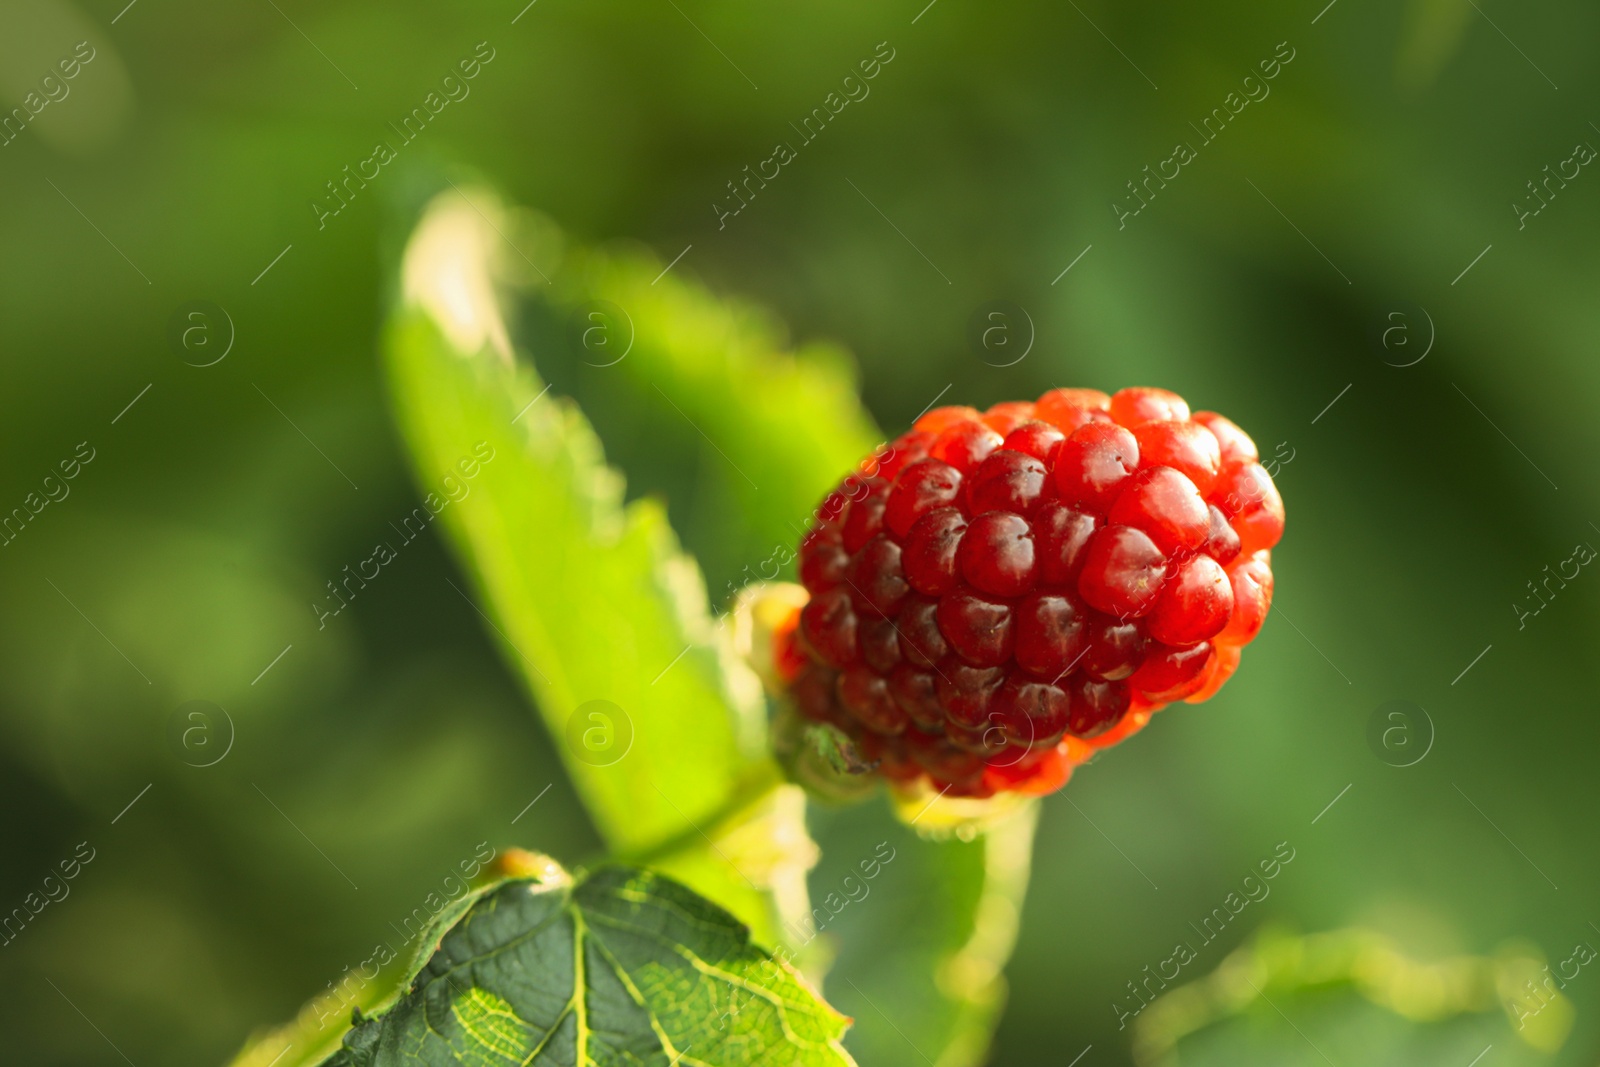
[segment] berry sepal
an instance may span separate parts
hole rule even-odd
[[[788,778],[817,800],[843,806],[866,800],[879,786],[878,761],[867,758],[852,738],[836,726],[812,721],[801,715],[788,698],[778,694],[775,698],[777,710],[772,726],[774,755]]]

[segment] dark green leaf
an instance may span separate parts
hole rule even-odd
[[[794,1065],[821,1067],[854,1063],[840,1043],[849,1021],[824,1002],[791,967],[751,944],[748,930],[731,915],[677,883],[651,872],[611,866],[574,881],[553,865],[544,878],[512,878],[481,890],[390,1009],[353,1027],[327,1067],[421,1067],[425,1065],[554,1063],[572,1065]]]

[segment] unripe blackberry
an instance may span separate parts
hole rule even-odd
[[[884,776],[907,785],[922,779],[953,795],[986,797],[1000,791],[1048,792],[1064,784],[1073,766],[1143,727],[1152,713],[1174,700],[1198,701],[1213,695],[1239,663],[1239,650],[1259,632],[1272,598],[1270,550],[1283,534],[1284,506],[1248,435],[1219,414],[1191,412],[1182,398],[1160,389],[1126,389],[1112,396],[1091,390],[1057,389],[1032,402],[1000,403],[985,413],[959,406],[931,410],[907,433],[875,454],[825,498],[799,548],[799,575],[810,596],[778,659],[790,665],[791,692],[804,715],[842,729]]]

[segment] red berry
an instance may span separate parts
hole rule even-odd
[[[1241,552],[1241,540],[1224,513],[1214,504],[1208,504],[1209,526],[1207,538],[1201,550],[1226,567]]]
[[[1144,657],[1146,642],[1143,631],[1137,623],[1117,620],[1104,615],[1097,615],[1090,621],[1087,646],[1081,664],[1084,673],[1095,678],[1112,681],[1128,678],[1138,669]]]
[[[1149,421],[1186,421],[1191,417],[1188,405],[1179,395],[1166,390],[1154,388],[1133,387],[1121,390],[1111,397],[1109,411],[1113,420],[1119,424],[1131,429]]]
[[[939,628],[957,655],[972,665],[982,667],[998,667],[1011,659],[1013,647],[1012,609],[1006,604],[986,599],[970,591],[964,591],[941,598],[936,609],[936,617]]]
[[[1148,651],[1144,662],[1129,680],[1130,687],[1150,700],[1164,702],[1181,699],[1199,687],[1214,655],[1212,644],[1203,642],[1181,647],[1157,645]]]
[[[1004,437],[980,421],[956,423],[940,433],[928,450],[930,455],[949,464],[965,474],[1003,444]]]
[[[1153,467],[1141,471],[1125,486],[1108,515],[1109,523],[1135,527],[1146,533],[1164,553],[1173,555],[1198,549],[1209,535],[1210,518],[1205,499],[1187,477],[1170,467]]]
[[[1109,418],[1110,396],[1095,390],[1081,389],[1055,389],[1043,395],[1035,405],[1035,417],[1057,427],[1064,433],[1069,434],[1084,425],[1099,418]]]
[[[1015,617],[1015,658],[1018,665],[1031,674],[1053,682],[1068,673],[1075,666],[1087,647],[1083,609],[1066,595],[1037,593],[1024,599],[1017,607]]]
[[[890,691],[898,706],[909,718],[920,726],[935,728],[942,727],[945,721],[945,713],[938,696],[934,674],[928,671],[919,670],[908,664],[901,664],[889,677]]]
[[[1241,540],[1241,552],[1248,553],[1274,547],[1282,535],[1284,524],[1284,509],[1282,500],[1270,476],[1259,463],[1251,463],[1226,471],[1213,491],[1212,499],[1229,518]]]
[[[886,501],[886,485],[882,483],[865,483],[867,491],[858,499],[853,500],[846,512],[842,529],[844,549],[854,555],[881,530]]]
[[[1167,583],[1157,604],[1147,621],[1147,630],[1154,639],[1170,645],[1186,645],[1209,639],[1219,633],[1228,622],[1233,608],[1233,593],[1228,576],[1220,564],[1208,556],[1201,554],[1192,557],[1182,563],[1177,572]]]
[[[847,590],[836,587],[815,594],[802,611],[799,632],[808,649],[819,662],[835,669],[843,669],[852,665],[857,657],[857,619]]]
[[[814,591],[832,587],[842,581],[851,556],[842,547],[840,534],[835,526],[818,526],[809,531],[801,541],[798,556],[798,572],[802,584]]]
[[[851,498],[847,494],[847,489],[859,484],[861,480],[852,474],[840,487],[826,496],[818,507],[815,517],[816,522],[823,525],[834,524],[841,518]]]
[[[906,538],[902,559],[902,566],[909,584],[919,592],[932,596],[944,594],[955,588],[957,552],[968,526],[968,520],[956,507],[938,509],[926,515],[913,526]]]
[[[1075,679],[1069,690],[1070,707],[1066,727],[1074,736],[1086,738],[1095,736],[1108,730],[1120,720],[1129,708],[1129,695],[1126,683],[1098,680],[1085,676]]]
[[[1183,698],[1188,703],[1201,703],[1215,694],[1236,669],[1240,661],[1240,650],[1234,646],[1221,645],[1216,647],[1216,654],[1211,660],[1202,674],[1200,687],[1193,693]]]
[[[777,620],[772,626],[769,645],[774,673],[786,684],[791,684],[811,662],[799,644],[798,634],[799,614],[797,610],[786,618]]]
[[[870,477],[877,477],[893,481],[905,467],[926,457],[928,449],[936,435],[912,429],[876,454],[872,465],[864,468],[863,472]]]
[[[901,655],[918,668],[931,669],[949,653],[949,647],[935,620],[937,601],[912,596],[895,619]]]
[[[888,496],[885,517],[886,525],[896,537],[904,539],[916,521],[933,509],[955,503],[960,493],[962,475],[954,468],[936,459],[922,459],[904,469]]]
[[[1002,447],[1007,450],[1025,453],[1048,463],[1053,460],[1060,445],[1065,439],[1065,434],[1053,425],[1042,421],[1031,421],[1023,424],[1006,436]]]
[[[948,787],[949,794],[960,796],[983,795],[981,782],[984,768],[984,761],[974,754],[962,751],[944,743],[942,738],[908,731],[906,741],[911,757],[925,770],[937,789]]]
[[[937,674],[936,691],[950,721],[957,725],[972,728],[985,724],[990,699],[993,693],[1005,679],[1005,672],[997,667],[982,668],[948,660]]]
[[[880,675],[887,675],[900,663],[901,655],[896,621],[888,618],[858,619],[857,639],[859,654],[868,668]]]
[[[1100,518],[1093,513],[1061,504],[1046,504],[1033,520],[1040,581],[1050,585],[1073,587],[1082,565],[1084,550],[1090,537],[1101,524]]]
[[[1042,460],[1018,451],[1000,450],[992,454],[980,464],[966,484],[966,499],[969,512],[975,515],[1000,510],[1026,515],[1030,514],[1045,492],[1048,484],[1046,466]]]
[[[1139,454],[1137,441],[1133,434],[1122,427],[1109,423],[1091,423],[1074,431],[1061,446],[1053,473],[1058,496],[1063,502],[1082,505],[1103,514],[1111,505],[1122,485],[1138,468]]]
[[[1063,741],[1055,745],[1032,748],[1017,757],[1009,753],[1005,757],[987,764],[984,773],[984,784],[996,792],[1014,791],[1037,796],[1046,795],[1061,788],[1070,777],[1074,762],[1071,742]]]
[[[933,409],[915,428],[875,452],[825,497],[801,542],[797,570],[812,599],[773,644],[801,714],[845,730],[887,779],[971,798],[1008,790],[1038,795],[1059,787],[1094,751],[1127,738],[1170,702],[1206,700],[1229,678],[1271,607],[1270,551],[1283,534],[1283,504],[1248,435],[1219,414],[1190,412],[1182,399],[1161,389],[1127,389],[1114,395],[1060,388],[1030,403]]]
[[[1193,415],[1192,421],[1206,427],[1218,442],[1221,466],[1225,468],[1258,461],[1259,453],[1252,439],[1231,420],[1212,412],[1198,412]]]
[[[1221,456],[1216,438],[1203,426],[1187,421],[1161,421],[1143,423],[1134,432],[1139,448],[1141,467],[1165,466],[1181,471],[1203,495],[1213,486],[1221,468]]]
[[[991,406],[982,417],[982,421],[992,429],[1004,436],[1009,434],[1018,427],[1034,418],[1034,404],[1027,402],[1004,402]]]
[[[1264,621],[1272,599],[1273,581],[1268,552],[1260,551],[1235,563],[1228,571],[1233,598],[1233,609],[1227,625],[1217,636],[1217,642],[1237,646],[1253,641]]]
[[[834,687],[834,672],[811,663],[799,675],[791,686],[791,691],[802,712],[810,718],[820,721],[829,721],[832,716],[835,702]]]
[[[964,422],[976,422],[982,419],[981,413],[974,408],[962,406],[947,406],[930,410],[918,418],[914,426],[915,430],[937,435],[952,426]]]
[[[865,614],[892,615],[909,589],[902,570],[902,550],[899,544],[882,533],[866,543],[851,561],[846,575],[856,609]]]
[[[1030,526],[1021,516],[1009,512],[998,511],[982,514],[973,519],[964,536],[957,554],[957,561],[963,578],[978,589],[998,597],[1013,597],[1027,591],[1033,584],[1036,567],[1036,548]]]
[[[1004,731],[995,723],[996,713],[991,710],[988,714],[989,725],[982,728],[970,728],[948,723],[943,728],[944,735],[949,742],[963,750],[985,758],[991,757],[1004,750],[1006,743]]]
[[[847,671],[840,675],[837,684],[839,701],[850,715],[879,734],[892,735],[903,732],[908,722],[907,717],[894,702],[886,679],[865,667]]]
[[[1060,737],[1067,724],[1069,701],[1066,691],[1047,683],[1014,676],[1002,684],[991,702],[990,718],[1003,732],[1005,740],[1025,746],[1051,744]]]
[[[1078,588],[1084,600],[1093,607],[1112,615],[1125,618],[1141,616],[1151,609],[1165,582],[1168,560],[1148,534],[1131,526],[1106,526],[1092,535],[1087,546]]]

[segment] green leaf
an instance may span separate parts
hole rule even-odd
[[[353,1027],[327,1067],[400,1067],[406,1065],[557,1063],[573,1065],[784,1065],[819,1067],[854,1064],[840,1043],[850,1021],[826,1004],[790,966],[750,944],[749,930],[725,911],[666,877],[635,869],[608,867],[574,881],[552,863],[544,877],[508,879],[479,891],[390,1009]]]
[[[429,206],[405,250],[398,305],[388,327],[385,348],[394,404],[425,498],[420,518],[437,511],[484,600],[484,610],[513,667],[522,674],[602,835],[616,853],[637,853],[694,836],[770,788],[777,775],[765,750],[765,709],[756,677],[733,657],[726,633],[713,626],[698,569],[679,549],[659,503],[645,499],[624,508],[622,479],[604,463],[599,441],[578,409],[549,393],[530,364],[514,356],[497,288],[510,249],[501,233],[511,225],[491,197],[450,192]]]

